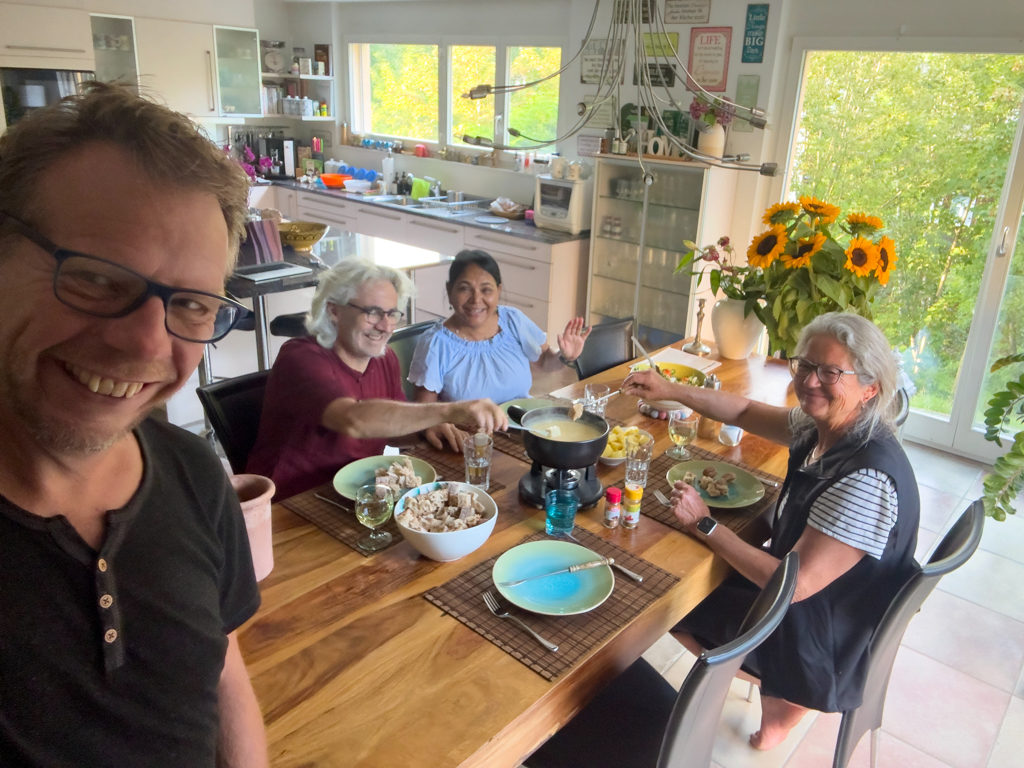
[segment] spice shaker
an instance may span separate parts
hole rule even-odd
[[[620,506],[622,491],[616,487],[609,487],[606,491],[606,497],[603,524],[606,528],[612,529],[619,526],[621,514],[621,506]]]
[[[697,432],[699,438],[713,440],[718,439],[721,422],[712,419],[706,416],[702,415],[698,423]],[[721,390],[721,380],[714,374],[708,374],[705,379],[703,387],[716,390]]]

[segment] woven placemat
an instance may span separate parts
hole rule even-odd
[[[491,574],[497,555],[424,594],[425,598],[548,680],[552,680],[566,671],[613,633],[623,628],[678,582],[679,578],[584,529],[577,528],[574,534],[583,545],[641,575],[644,582],[638,583],[616,571],[614,591],[605,602],[590,612],[571,616],[545,616],[525,611],[510,605],[509,610],[545,638],[559,646],[559,652],[549,652],[513,621],[496,618],[487,608],[482,597],[483,592],[494,587]],[[519,543],[548,539],[543,533],[535,533]]]
[[[494,449],[512,457],[526,464],[532,464],[531,460],[525,451],[520,432],[511,431],[508,433],[496,432],[492,435],[494,444]]]
[[[459,454],[438,450],[428,444],[422,444],[409,448],[403,448],[403,454],[421,459],[431,465],[442,480],[450,482],[466,482],[465,466],[463,457]],[[492,494],[505,488],[504,484],[491,479],[487,493]]]
[[[333,484],[329,483],[285,500],[281,504],[359,553],[367,557],[387,549],[403,540],[398,526],[392,517],[379,529],[392,534],[392,543],[377,552],[364,552],[355,543],[369,534],[369,529],[359,523],[355,516],[354,508],[351,501],[339,495],[334,489]]]
[[[671,493],[671,488],[666,478],[667,471],[680,461],[665,453],[653,460],[648,471],[648,480],[641,503],[641,514],[656,520],[679,531],[684,531],[684,527],[669,508],[660,503],[654,495],[654,490],[658,489],[667,495]],[[776,502],[782,483],[782,478],[752,467],[742,462],[726,462],[733,464],[759,478],[779,483],[779,488],[765,485],[765,495],[757,502],[747,507],[731,508],[712,507],[710,511],[717,521],[736,532],[740,531]],[[720,455],[702,448],[691,445],[687,447],[694,460],[724,462],[724,458]],[[617,487],[622,488],[624,483],[620,482]]]

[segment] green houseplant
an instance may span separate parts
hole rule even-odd
[[[992,473],[985,478],[983,500],[986,514],[999,521],[1005,520],[1007,515],[1015,513],[1013,502],[1017,495],[1024,487],[1024,428],[1012,435],[1012,441],[1006,453],[995,461]],[[1004,388],[993,395],[984,414],[986,427],[985,439],[994,442],[1002,447],[1002,433],[1015,417],[1024,417],[1024,373],[1017,379],[1010,379]],[[1024,362],[1024,352],[997,359],[990,368],[992,372],[1013,364]]]

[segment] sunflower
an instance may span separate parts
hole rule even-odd
[[[773,205],[767,209],[763,217],[763,223],[767,226],[784,223],[796,217],[800,212],[800,205],[797,203],[781,203]]]
[[[797,251],[795,255],[782,254],[781,258],[787,269],[799,268],[810,264],[811,259],[822,247],[827,239],[823,233],[815,233],[812,238],[800,239],[797,242]]]
[[[875,273],[881,285],[885,285],[888,283],[890,274],[894,264],[898,259],[894,249],[895,243],[890,237],[884,236],[880,240],[877,246],[878,254],[878,262]]]
[[[845,252],[847,259],[845,268],[857,275],[863,277],[868,275],[879,265],[879,249],[873,242],[861,237],[853,237]]]
[[[801,196],[799,200],[801,207],[821,224],[826,225],[833,223],[838,217],[840,212],[839,207],[832,205],[813,197],[807,196]]]
[[[781,254],[787,243],[786,228],[781,223],[773,226],[766,232],[754,238],[747,251],[748,263],[753,267],[767,268]]]
[[[884,227],[884,223],[880,218],[860,213],[851,213],[846,218],[850,231],[855,236],[869,236],[873,234]]]

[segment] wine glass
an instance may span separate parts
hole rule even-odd
[[[675,446],[666,453],[673,458],[683,461],[690,460],[693,456],[684,448],[696,438],[699,415],[693,411],[685,412],[677,411],[670,414],[668,422],[668,434]]]
[[[393,493],[389,487],[381,485],[369,484],[360,487],[356,494],[355,505],[355,512],[357,520],[363,525],[370,528],[370,533],[355,543],[359,548],[365,551],[372,552],[380,550],[388,546],[392,540],[391,534],[385,531],[378,531],[377,528],[385,523],[391,517],[395,502]]]

